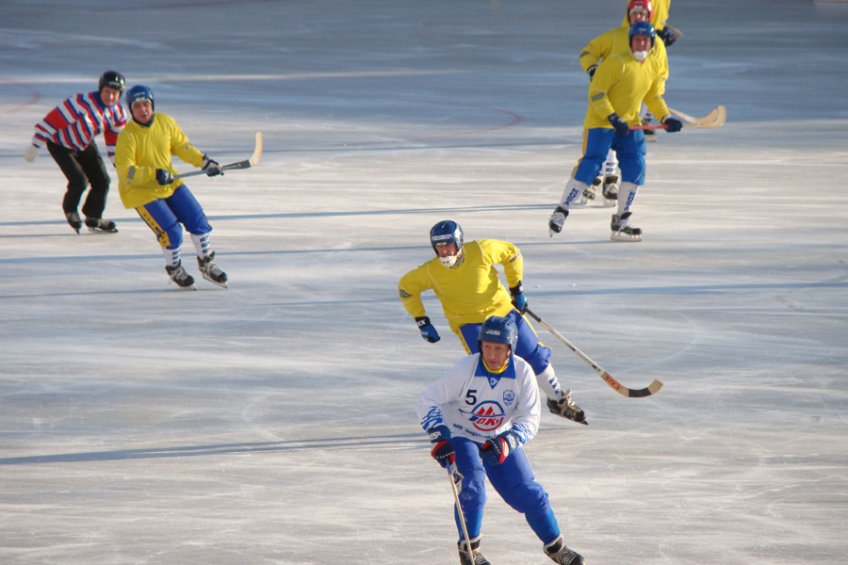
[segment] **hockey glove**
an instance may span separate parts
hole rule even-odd
[[[491,466],[502,464],[509,456],[514,451],[519,447],[520,441],[517,435],[511,431],[507,431],[486,442],[481,446],[481,456],[485,464]]]
[[[620,118],[618,114],[614,112],[615,113],[610,114],[607,119],[616,131],[619,136],[625,136],[629,134],[629,125],[624,121]]]
[[[40,147],[39,147],[34,144],[32,144],[25,149],[24,158],[27,162],[33,162],[37,157],[40,151]]]
[[[591,65],[586,71],[590,78],[590,80],[592,79],[597,69],[597,65]]]
[[[661,121],[666,127],[668,132],[671,133],[679,132],[683,126],[682,121],[678,119],[671,116],[667,116]]]
[[[435,343],[439,341],[440,337],[435,327],[431,323],[428,316],[414,318],[418,327],[422,337],[424,339],[430,343]]]
[[[207,176],[212,177],[212,176],[223,175],[224,173],[219,163],[205,155],[204,154],[201,168],[203,169]]]
[[[170,184],[175,180],[172,174],[168,170],[162,169],[156,169],[156,179],[159,185],[164,186]]]
[[[656,31],[656,35],[660,37],[665,45],[667,47],[671,46],[676,40],[677,36],[672,32],[666,28]]]
[[[450,432],[447,427],[442,425],[429,429],[428,434],[433,445],[431,452],[431,456],[444,468],[455,463],[455,452],[450,441]]]
[[[520,280],[519,283],[514,287],[510,288],[510,293],[512,297],[512,304],[520,313],[524,314],[526,310],[527,306],[527,300],[525,295],[523,291],[523,285]]]

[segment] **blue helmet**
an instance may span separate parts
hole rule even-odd
[[[149,87],[142,85],[135,85],[128,90],[126,94],[126,103],[129,110],[132,111],[132,107],[134,103],[140,100],[149,100],[153,109],[155,109],[154,96],[152,91]]]
[[[456,266],[461,258],[461,253],[463,242],[463,232],[460,226],[455,222],[451,220],[443,220],[432,227],[430,233],[431,244],[442,265],[447,268],[452,268]],[[453,255],[448,255],[440,256],[437,247],[440,244],[450,244],[452,243],[456,245],[456,253]]]
[[[491,316],[481,326],[478,339],[478,349],[482,350],[482,341],[506,344],[510,346],[511,351],[514,351],[518,336],[518,332],[516,324],[512,318],[496,316]]]
[[[639,36],[643,36],[651,38],[651,46],[653,47],[655,42],[656,34],[654,26],[650,22],[644,21],[637,22],[630,26],[629,35],[629,42],[632,47],[632,37]]]
[[[436,244],[452,243],[456,244],[458,253],[462,248],[463,242],[463,230],[457,223],[451,220],[443,220],[434,225],[430,231],[430,240],[435,252]]]

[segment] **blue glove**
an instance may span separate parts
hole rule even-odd
[[[520,444],[520,441],[516,433],[512,431],[507,431],[484,443],[481,448],[481,456],[485,464],[489,466],[499,465],[505,461],[513,451],[517,449]]]
[[[417,324],[422,337],[424,339],[430,343],[435,343],[439,341],[440,337],[435,327],[431,323],[428,316],[414,318]]]
[[[201,167],[204,171],[206,175],[210,177],[225,174],[218,162],[210,158],[206,155],[203,155],[203,161]]]
[[[174,177],[168,170],[162,169],[156,169],[156,179],[159,185],[163,185],[162,186],[170,184],[174,181]]]
[[[607,119],[616,131],[619,136],[625,136],[629,134],[629,125],[619,117],[617,113],[613,112],[613,113],[609,115]]]
[[[515,308],[522,314],[526,311],[527,305],[527,300],[525,295],[523,291],[523,285],[520,280],[519,283],[514,287],[510,288],[510,293],[512,297],[512,303]]]
[[[597,65],[593,64],[586,71],[590,78],[590,80],[592,79],[597,69]]]
[[[455,452],[450,441],[450,432],[447,427],[442,425],[429,429],[428,434],[433,445],[431,452],[431,456],[444,468],[455,463]]]
[[[671,116],[666,116],[662,121],[663,124],[667,126],[667,132],[672,133],[679,132],[683,126],[682,121],[678,119]]]

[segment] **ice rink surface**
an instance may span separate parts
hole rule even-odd
[[[443,341],[427,345],[396,297],[398,277],[432,256],[426,233],[438,219],[456,219],[470,238],[504,238],[522,247],[529,306],[626,385],[640,388],[656,377],[666,386],[651,399],[627,399],[613,392],[590,367],[539,327],[561,379],[588,414],[589,428],[544,413],[540,434],[526,448],[538,479],[548,489],[567,542],[592,564],[845,564],[848,509],[848,270],[845,238],[848,170],[848,4],[791,0],[675,1],[669,19],[686,36],[670,48],[669,106],[697,116],[725,103],[729,120],[721,130],[686,130],[649,145],[647,182],[633,209],[643,243],[609,242],[610,209],[595,205],[572,213],[562,234],[549,239],[546,221],[580,152],[587,81],[576,60],[582,45],[622,20],[624,0],[241,1],[140,0],[135,2],[8,0],[0,2],[0,269],[0,564],[449,564],[457,562],[447,475],[431,460],[414,409],[420,391],[463,354],[432,294],[424,301]],[[248,158],[256,130],[265,135],[265,152],[258,168],[188,181],[212,221],[219,265],[231,275],[229,291],[199,280],[197,292],[181,292],[168,282],[155,238],[133,211],[122,209],[114,180],[106,214],[119,224],[119,235],[73,234],[60,214],[65,180],[45,150],[32,165],[21,159],[35,122],[68,95],[95,89],[98,74],[112,67],[155,90],[157,110],[173,115],[198,147],[225,163]],[[528,525],[491,490],[483,531],[485,554],[497,565],[540,565],[549,562]],[[194,273],[194,251],[188,243],[185,260]]]

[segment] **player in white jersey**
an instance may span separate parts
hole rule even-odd
[[[417,413],[433,444],[431,455],[445,468],[454,468],[462,477],[459,497],[469,538],[468,544],[459,515],[455,513],[459,537],[458,547],[461,564],[490,565],[480,550],[482,519],[486,500],[485,485],[486,477],[505,502],[522,514],[543,544],[544,552],[556,563],[567,565],[583,565],[583,558],[565,545],[547,493],[536,480],[521,445],[533,439],[539,427],[541,403],[534,371],[528,363],[513,354],[518,332],[515,322],[509,317],[492,316],[482,324],[478,341],[479,352],[465,357],[423,391],[417,405]]]

